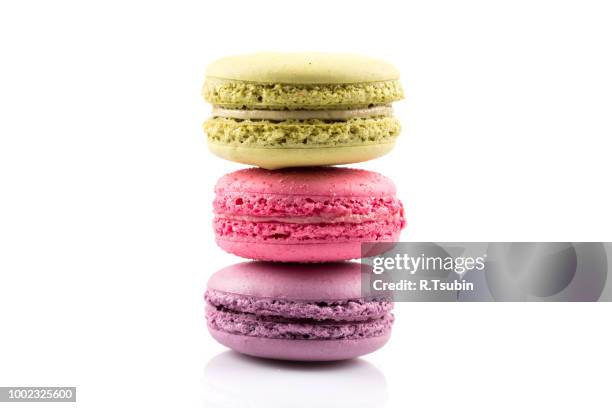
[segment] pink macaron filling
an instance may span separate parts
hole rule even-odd
[[[345,222],[353,219],[357,222],[386,218],[402,212],[402,204],[398,199],[392,196],[388,197],[340,197],[318,196],[306,196],[296,195],[290,196],[275,194],[264,194],[229,192],[225,192],[216,196],[213,205],[215,214],[220,216],[272,218],[279,219],[291,218],[297,220],[308,218],[318,220],[314,222]]]
[[[402,217],[396,216],[389,220],[358,223],[318,223],[314,224],[273,222],[260,222],[236,220],[218,217],[214,219],[214,229],[218,238],[225,240],[248,242],[260,242],[294,244],[303,243],[317,243],[361,241],[392,241],[397,232],[402,228],[404,222]]]

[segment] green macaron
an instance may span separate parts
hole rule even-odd
[[[273,169],[288,167],[345,164],[369,160],[383,155],[391,150],[400,131],[399,121],[393,117],[391,103],[404,98],[399,79],[399,73],[392,65],[374,58],[344,54],[306,53],[257,53],[223,58],[214,62],[207,68],[203,94],[204,98],[213,105],[213,116],[203,124],[208,137],[209,149],[218,156],[232,161]]]

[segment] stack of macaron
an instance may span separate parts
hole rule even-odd
[[[220,270],[210,278],[205,296],[208,329],[217,341],[237,351],[254,356],[290,360],[317,361],[353,358],[376,350],[388,340],[393,322],[392,303],[388,298],[369,296],[361,290],[361,265],[345,261],[361,257],[361,243],[396,242],[405,223],[402,204],[396,196],[394,183],[376,172],[333,166],[366,161],[383,155],[392,149],[400,130],[399,122],[393,116],[391,103],[403,97],[398,70],[380,60],[355,55],[312,53],[260,53],[220,59],[207,67],[203,97],[213,105],[212,117],[203,124],[211,153],[228,160],[255,166],[224,175],[216,184],[214,204],[214,230],[217,244],[227,252],[257,261],[238,264]]]

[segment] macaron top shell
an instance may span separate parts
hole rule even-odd
[[[206,71],[206,76],[210,78],[265,83],[298,84],[345,84],[390,81],[399,79],[399,72],[393,65],[378,59],[364,56],[348,54],[314,53],[285,53],[261,52],[252,54],[226,57],[218,60],[209,65]]]
[[[277,194],[293,196],[307,195],[312,196],[347,197],[361,197],[394,196],[396,191],[395,187],[392,181],[381,174],[365,170],[335,167],[315,167],[311,168],[293,168],[280,171],[272,171],[259,168],[252,168],[240,170],[223,176],[217,183],[214,191],[218,194],[236,192],[265,194]]]
[[[306,264],[291,264],[256,262],[246,262],[227,267],[214,274],[209,280],[207,285],[208,289],[254,297],[296,300],[329,300],[358,299],[362,297],[361,286],[361,264],[348,262],[316,265]]]

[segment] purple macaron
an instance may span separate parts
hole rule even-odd
[[[383,346],[389,339],[394,318],[391,312],[394,304],[387,298],[362,297],[360,264],[354,263],[337,263],[310,265],[247,262],[230,266],[215,273],[209,280],[205,295],[207,324],[212,336],[222,344],[236,351],[253,356],[284,360],[307,361],[328,361],[354,358],[374,351]]]

